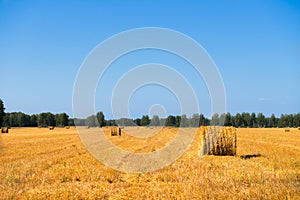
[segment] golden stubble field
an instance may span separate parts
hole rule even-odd
[[[284,132],[284,129],[269,128],[254,129],[240,127],[237,131],[237,156],[206,156],[201,159],[197,156],[202,137],[200,128],[192,145],[186,153],[175,162],[169,166],[151,173],[125,173],[108,168],[94,158],[86,149],[82,143],[75,127],[69,129],[57,128],[51,130],[44,128],[12,128],[8,134],[1,134],[0,167],[0,199],[7,199],[300,199],[300,130],[293,129],[289,132]],[[124,131],[131,131],[133,135],[125,135],[114,137],[110,137],[110,129],[106,128],[103,129],[108,138],[116,145],[126,150],[134,152],[144,152],[157,151],[169,142],[176,134],[177,128],[164,128],[157,134],[153,136],[153,130],[146,130],[146,128],[139,127],[132,130],[125,128]],[[146,138],[148,134],[142,134],[142,138],[132,137],[139,133],[152,133],[152,137]],[[97,128],[92,128],[88,131],[97,131]],[[257,157],[251,157],[251,155],[262,155]],[[246,155],[251,158],[244,159]]]

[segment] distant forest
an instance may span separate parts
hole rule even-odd
[[[248,127],[252,128],[263,127],[300,127],[300,113],[296,114],[283,114],[278,118],[273,114],[267,117],[262,113],[248,113],[244,112],[233,115],[229,113],[223,114],[214,114],[210,119],[205,117],[203,114],[195,114],[189,118],[185,115],[177,116],[170,115],[166,118],[159,118],[159,116],[155,115],[151,118],[147,115],[145,115],[140,118],[135,119],[123,118],[106,120],[103,112],[99,112],[95,115],[92,115],[84,119],[71,118],[65,113],[55,114],[48,112],[30,115],[20,112],[5,113],[4,102],[0,99],[0,127],[4,126],[15,127],[42,127],[55,126],[59,127],[70,126],[88,126],[92,127],[113,126],[119,125],[120,126],[157,126],[190,127],[194,127],[214,125],[219,125],[239,127]]]

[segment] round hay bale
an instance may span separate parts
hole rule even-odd
[[[285,132],[290,132],[290,129],[289,128],[285,128],[284,131]]]
[[[213,126],[208,128],[209,129],[204,131],[203,140],[203,144],[201,152],[204,155],[209,154],[207,155],[226,156],[235,156],[236,154],[236,129],[233,127],[221,127]]]
[[[7,127],[2,127],[1,129],[1,133],[8,133],[9,128]]]
[[[48,126],[49,130],[54,130],[54,126]]]
[[[121,128],[117,127],[112,127],[111,130],[111,136],[119,136],[117,135],[121,136],[122,130],[121,132]]]

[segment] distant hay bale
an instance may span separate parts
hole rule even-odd
[[[2,127],[1,129],[1,133],[8,133],[9,128],[7,127]]]
[[[112,127],[111,130],[111,136],[117,136],[117,135],[121,136],[121,128],[117,127]]]
[[[236,154],[236,129],[233,127],[224,127],[212,126],[207,129],[206,128],[204,132],[203,145],[201,151],[203,152],[200,152],[204,155],[208,154],[208,155],[229,156],[235,156]]]
[[[298,127],[298,130],[300,130],[300,127]]]
[[[65,126],[66,129],[70,129],[70,126]]]
[[[290,129],[289,128],[285,128],[284,131],[285,132],[290,132]]]
[[[49,130],[54,130],[54,126],[48,126]]]

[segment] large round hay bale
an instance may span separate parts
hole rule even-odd
[[[210,127],[203,132],[205,132],[203,136],[203,143],[201,153],[203,155],[209,154],[207,155],[231,156],[235,156],[236,154],[236,129],[233,127],[223,127],[213,126],[211,127]]]
[[[122,133],[121,128],[117,127],[112,127],[111,130],[111,136],[117,136],[117,135],[121,136],[121,131]]]
[[[7,127],[2,127],[1,129],[1,133],[8,133],[9,128]]]
[[[54,130],[54,126],[48,126],[49,130]]]

